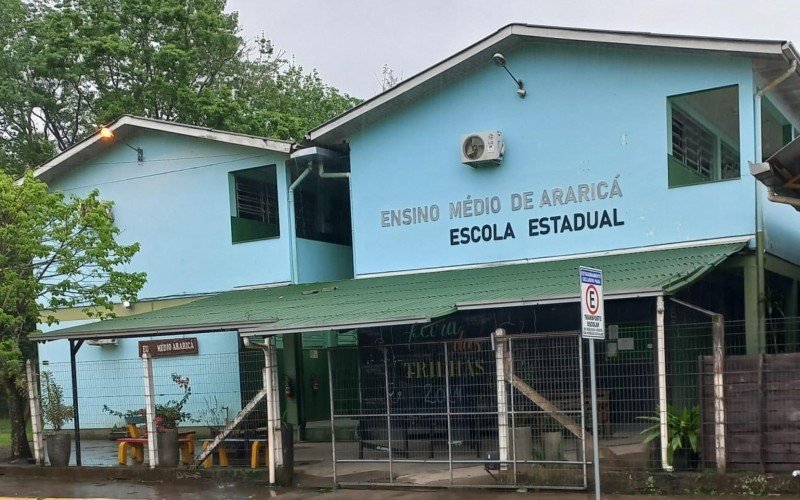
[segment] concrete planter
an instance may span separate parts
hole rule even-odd
[[[69,463],[71,452],[72,437],[70,433],[64,432],[58,432],[46,437],[46,443],[48,458],[51,466],[67,466]]]
[[[157,433],[158,449],[159,467],[177,467],[179,459],[178,434],[178,430],[175,428],[171,428]]]
[[[559,461],[564,459],[563,446],[563,437],[561,431],[555,431],[553,432],[544,432],[542,435],[544,454],[545,461]]]

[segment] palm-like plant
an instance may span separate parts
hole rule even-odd
[[[700,406],[689,407],[678,411],[673,405],[668,405],[667,414],[667,429],[668,433],[667,452],[667,459],[669,464],[673,464],[673,457],[677,450],[689,448],[697,454],[698,448],[700,421]],[[660,413],[657,408],[654,416],[643,416],[638,418],[655,423],[641,432],[646,435],[643,443],[648,443],[661,437]]]

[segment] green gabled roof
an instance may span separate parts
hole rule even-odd
[[[156,311],[73,327],[34,337],[38,340],[65,338],[101,338],[237,330],[243,335],[263,335],[304,331],[349,329],[370,326],[424,322],[462,310],[545,303],[579,301],[578,267],[582,265],[601,269],[604,274],[604,296],[608,299],[671,293],[697,280],[731,255],[744,247],[744,242],[687,247],[489,267],[431,272],[224,292],[186,304]]]

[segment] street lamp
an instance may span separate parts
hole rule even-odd
[[[115,138],[114,132],[110,129],[106,127],[101,127],[98,133],[100,137],[107,140],[111,140]],[[137,152],[137,162],[142,164],[143,160],[143,149],[139,147],[134,147],[126,143],[122,143],[126,146],[133,150]]]

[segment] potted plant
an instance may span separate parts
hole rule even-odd
[[[163,404],[156,404],[154,423],[157,431],[159,466],[177,466],[179,460],[178,437],[177,427],[179,423],[187,421],[196,423],[200,421],[192,418],[190,413],[182,411],[191,394],[190,382],[188,377],[184,377],[175,372],[171,376],[174,383],[184,391],[180,400],[170,400]],[[129,424],[146,423],[146,409],[129,410],[125,412],[115,411],[104,404],[103,411],[124,419]]]
[[[159,465],[164,466],[177,466],[179,461],[178,434],[177,427],[179,423],[186,421],[195,423],[199,421],[192,418],[190,413],[182,411],[191,394],[190,381],[188,377],[183,377],[177,373],[172,373],[172,380],[179,388],[183,389],[183,396],[178,400],[170,400],[163,404],[157,404],[155,408],[155,422],[157,430]]]
[[[44,384],[42,398],[42,411],[44,420],[53,427],[53,432],[46,436],[48,458],[52,466],[66,466],[69,462],[71,451],[71,433],[61,431],[64,424],[70,422],[73,418],[74,412],[73,407],[64,404],[62,387],[54,381],[51,372],[46,371],[41,374]]]
[[[667,430],[668,434],[667,445],[667,461],[677,469],[684,470],[697,468],[699,461],[698,447],[700,424],[700,406],[688,407],[678,411],[673,405],[668,405],[667,414]],[[644,416],[638,418],[655,423],[641,432],[646,435],[643,443],[649,443],[659,438],[661,433],[660,414],[657,409],[655,416]]]

